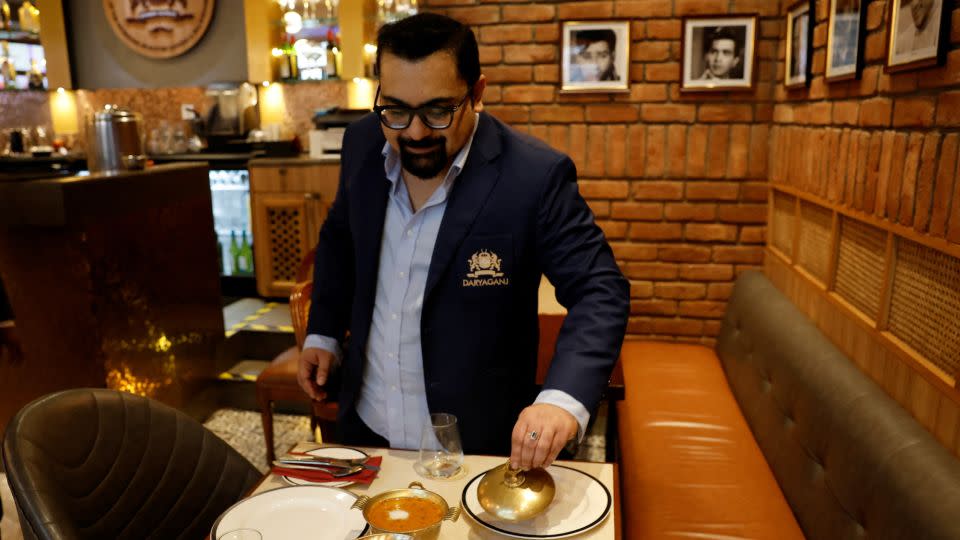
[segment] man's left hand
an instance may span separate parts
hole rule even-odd
[[[519,416],[512,433],[512,448],[510,460],[512,468],[526,470],[539,467],[547,467],[552,463],[569,440],[576,436],[579,426],[574,416],[562,408],[547,403],[539,403],[526,407]]]

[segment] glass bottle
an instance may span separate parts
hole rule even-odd
[[[237,242],[236,232],[232,230],[230,234],[231,237],[229,250],[232,264],[232,274],[239,274],[243,272],[240,266],[240,247]]]
[[[43,75],[39,67],[38,61],[35,59],[31,59],[31,68],[28,77],[28,88],[32,90],[43,90],[44,88]]]
[[[12,30],[12,24],[11,9],[9,4],[7,0],[2,0],[2,4],[0,4],[0,29],[5,30]]]
[[[247,231],[243,229],[242,234],[242,239],[240,249],[240,258],[242,265],[242,273],[248,275],[252,274],[254,266],[252,245],[248,242]]]

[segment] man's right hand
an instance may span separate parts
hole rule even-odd
[[[315,400],[320,398],[322,394],[320,388],[326,384],[329,372],[334,362],[335,358],[334,354],[323,349],[315,348],[307,348],[302,351],[299,358],[297,379],[300,386],[310,398]]]

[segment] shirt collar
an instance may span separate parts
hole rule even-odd
[[[455,157],[451,166],[441,185],[438,189],[438,192],[446,193],[452,184],[454,179],[460,174],[468,158],[479,124],[479,113],[475,113],[475,124],[472,133],[464,145]],[[384,165],[386,176],[392,186],[391,191],[396,193],[399,187],[399,180],[401,176],[402,167],[399,154],[390,146],[389,142],[385,142],[381,153],[384,157]]]

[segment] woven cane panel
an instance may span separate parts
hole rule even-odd
[[[928,360],[953,377],[960,375],[960,259],[905,239],[899,239],[889,317],[889,330]]]
[[[772,219],[772,243],[779,251],[791,258],[793,257],[793,244],[795,221],[795,198],[778,192],[774,193]]]
[[[274,281],[295,281],[296,274],[302,257],[300,242],[300,234],[303,216],[297,208],[288,208],[276,207],[267,209],[271,249],[270,262]]]
[[[878,319],[883,286],[884,258],[886,242],[886,233],[881,230],[845,217],[841,222],[836,281],[836,292],[845,300],[849,302],[873,320]]]
[[[800,235],[797,259],[799,265],[823,282],[827,280],[828,272],[832,215],[830,210],[811,203],[801,202],[801,216]]]

